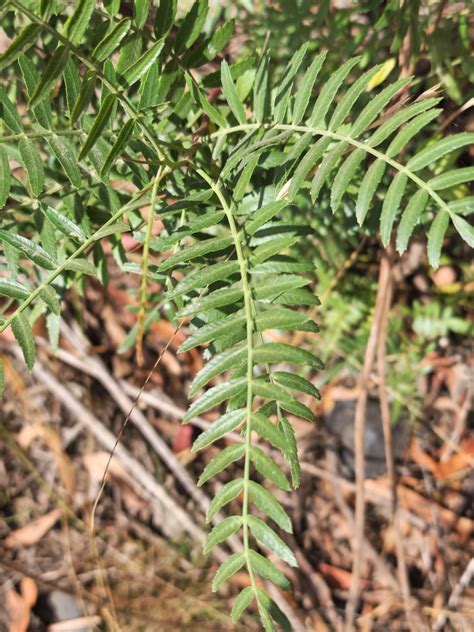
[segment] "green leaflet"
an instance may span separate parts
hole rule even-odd
[[[241,288],[221,288],[202,298],[198,297],[183,309],[179,311],[179,317],[183,317],[204,312],[211,309],[222,307],[236,303],[244,296]]]
[[[41,298],[51,310],[54,314],[59,315],[61,309],[59,300],[55,291],[51,286],[48,285],[41,289],[40,294]]]
[[[366,156],[366,152],[362,149],[356,149],[351,154],[344,162],[335,176],[331,191],[331,205],[333,213],[335,213],[339,206],[342,198],[348,187],[358,167]]]
[[[249,481],[249,493],[252,500],[258,509],[271,518],[280,528],[289,533],[293,532],[290,518],[285,511],[282,506],[275,498],[272,494],[261,485],[253,481]]]
[[[420,189],[412,197],[402,215],[398,230],[396,246],[398,252],[401,254],[407,249],[408,242],[419,219],[428,201],[429,196],[426,190]]]
[[[375,147],[379,145],[403,124],[415,116],[425,111],[430,109],[440,101],[440,99],[432,98],[413,103],[414,104],[401,108],[399,112],[388,118],[374,133],[369,140],[370,147]],[[432,113],[440,114],[441,110],[431,110]]]
[[[407,183],[407,177],[403,172],[398,172],[392,181],[385,196],[382,208],[380,220],[380,228],[382,243],[386,246],[390,239],[392,229],[397,211],[398,211]]]
[[[270,57],[266,51],[260,60],[253,86],[253,103],[254,115],[257,122],[262,122],[269,115],[270,105],[269,74]]]
[[[176,287],[168,293],[168,298],[171,299],[182,295],[197,289],[205,287],[215,282],[225,279],[234,274],[238,273],[240,264],[236,261],[226,261],[219,263],[204,268],[196,270],[180,281]]]
[[[12,321],[12,331],[22,351],[26,365],[31,372],[35,361],[35,344],[32,329],[29,321],[24,313],[18,313]]]
[[[267,416],[260,412],[256,412],[251,414],[251,424],[252,430],[256,432],[261,437],[278,449],[283,451],[285,448],[285,438],[278,426],[273,423]]]
[[[70,118],[75,103],[79,95],[81,87],[81,79],[77,67],[72,59],[69,58],[64,68],[64,84],[65,88],[67,105]]]
[[[2,145],[0,145],[0,210],[4,207],[9,196],[11,184],[11,174],[8,157],[7,153]]]
[[[468,196],[458,200],[453,200],[448,203],[448,205],[451,211],[457,214],[462,214],[469,215],[474,212],[474,196]]]
[[[151,246],[159,252],[166,251],[186,237],[200,232],[205,229],[217,226],[225,216],[224,211],[217,211],[205,213],[174,231],[167,237],[160,237],[152,241]]]
[[[402,150],[415,135],[424,127],[435,118],[439,115],[439,110],[430,110],[420,114],[406,124],[397,134],[390,144],[386,152],[386,156],[393,157],[400,153]]]
[[[225,414],[216,421],[196,439],[192,447],[192,451],[194,452],[204,448],[223,437],[230,432],[234,431],[242,422],[245,416],[245,409],[241,409]]]
[[[134,3],[134,18],[133,16],[134,23],[138,29],[143,28],[147,20],[150,9],[151,0],[135,0]]]
[[[429,180],[428,185],[434,190],[441,190],[453,187],[466,182],[470,182],[474,180],[474,167],[465,167],[463,168],[454,169],[444,173],[442,173]]]
[[[225,383],[219,384],[209,390],[200,398],[191,405],[187,413],[181,423],[187,423],[195,417],[199,415],[227,399],[246,389],[246,378],[237,378],[229,381]]]
[[[48,138],[48,143],[59,161],[66,175],[73,186],[79,188],[81,184],[81,174],[76,157],[69,143],[64,138],[54,135]]]
[[[42,26],[37,24],[32,23],[27,25],[11,43],[2,55],[0,55],[0,71],[8,67],[21,55],[33,46],[37,40],[42,30]]]
[[[322,370],[324,367],[323,363],[312,353],[301,348],[283,343],[265,343],[253,349],[253,356],[255,361],[263,364],[272,363],[288,362],[294,364],[306,364],[312,367]]]
[[[356,204],[356,215],[359,225],[362,225],[366,217],[376,191],[386,169],[386,163],[381,159],[377,159],[372,164],[365,175],[360,186]]]
[[[317,127],[321,129],[325,129],[325,119],[328,111],[341,85],[354,66],[359,63],[361,57],[355,57],[345,62],[330,78],[323,86],[314,106],[309,122],[309,127]]]
[[[273,308],[271,310],[258,314],[255,321],[257,331],[264,331],[270,329],[277,329],[291,331],[303,331],[318,332],[319,328],[314,321],[308,320],[304,313],[298,312],[283,308]]]
[[[129,30],[131,25],[130,20],[124,18],[116,24],[111,30],[97,45],[92,52],[92,55],[99,63],[110,57],[110,55],[114,52]]]
[[[129,119],[122,127],[101,168],[101,176],[105,176],[109,171],[118,157],[125,149],[133,133],[136,121],[133,119]]]
[[[428,259],[431,266],[436,269],[439,264],[440,254],[443,240],[449,224],[449,214],[443,210],[437,213],[436,219],[432,222],[428,235]]]
[[[274,118],[276,122],[282,122],[288,109],[291,93],[291,89],[293,84],[293,80],[300,67],[308,47],[308,43],[305,43],[299,48],[290,61],[276,90],[274,105]]]
[[[6,278],[0,277],[0,295],[19,300],[25,299],[29,296],[30,292],[29,288],[14,280]]]
[[[33,142],[28,138],[25,137],[20,140],[18,146],[21,157],[27,172],[29,185],[32,193],[37,198],[42,192],[44,185],[44,171],[43,162],[41,157]]]
[[[283,409],[308,421],[314,421],[314,414],[304,405],[294,399],[290,394],[280,387],[275,384],[269,382],[265,382],[261,380],[254,380],[252,387],[253,394],[271,400],[277,401]]]
[[[70,115],[70,122],[71,126],[74,126],[88,106],[93,96],[95,87],[96,77],[95,73],[91,71],[86,71],[79,90]]]
[[[336,131],[350,113],[354,105],[358,99],[367,89],[367,85],[372,77],[377,73],[381,66],[379,65],[363,73],[351,86],[346,92],[337,105],[328,125],[328,130]]]
[[[57,266],[57,262],[39,245],[24,237],[3,229],[0,229],[0,239],[9,244],[24,256],[43,268],[50,270],[54,270]]]
[[[177,55],[181,54],[185,50],[189,49],[199,36],[206,19],[208,11],[208,0],[196,0],[184,19],[180,29],[175,37],[174,50]]]
[[[94,265],[90,262],[85,259],[80,259],[76,258],[66,263],[65,268],[67,270],[77,272],[88,275],[95,276],[96,274],[96,269]]]
[[[77,7],[65,24],[64,31],[66,35],[73,45],[77,45],[81,43],[84,35],[89,25],[90,20],[96,4],[95,0],[79,0]]]
[[[208,44],[204,53],[205,56],[209,61],[215,58],[219,52],[225,48],[231,39],[235,29],[235,19],[231,19],[226,21],[223,25],[214,32]]]
[[[226,127],[227,125],[225,119],[221,114],[208,100],[198,85],[193,79],[191,75],[185,74],[185,81],[192,96],[196,104],[200,106],[208,117],[217,125],[220,127]]]
[[[190,386],[189,393],[191,397],[195,395],[199,389],[206,385],[208,382],[224,372],[236,367],[241,366],[245,363],[247,355],[247,348],[234,347],[220,354],[213,356],[197,374]]]
[[[206,522],[210,522],[222,508],[240,495],[243,490],[244,482],[242,478],[238,478],[227,483],[220,488],[212,500],[208,509],[206,516]]]
[[[208,480],[213,477],[233,463],[243,457],[245,450],[244,444],[235,444],[225,448],[220,454],[210,461],[199,478],[197,485],[201,486]]]
[[[283,371],[277,371],[272,373],[275,382],[292,390],[296,390],[309,395],[317,399],[321,399],[319,391],[313,384],[306,379],[296,374]]]
[[[127,68],[121,74],[122,77],[127,86],[131,86],[143,76],[156,61],[164,45],[164,39],[161,39],[153,44],[152,46]]]
[[[262,577],[271,581],[283,590],[288,591],[292,588],[288,580],[282,572],[270,561],[258,553],[250,549],[249,554],[251,567],[253,572]]]
[[[271,618],[281,626],[283,632],[292,632],[292,627],[286,616],[275,603],[264,591],[257,587],[257,599],[260,616],[262,617],[262,621],[265,627],[265,632],[274,632],[275,629],[272,623]],[[265,618],[261,616],[264,614]]]
[[[292,426],[288,420],[284,418],[280,418],[280,425],[285,436],[286,442],[285,457],[290,465],[291,471],[292,486],[295,488],[299,487],[300,483],[300,468],[297,445],[295,434]]]
[[[299,87],[295,99],[292,121],[294,125],[298,125],[303,119],[308,106],[311,94],[318,75],[328,53],[324,52],[316,56],[310,66],[306,71],[300,86]]]
[[[404,78],[406,79],[401,79],[394,83],[389,85],[370,101],[360,114],[354,123],[350,131],[351,137],[357,137],[380,115],[385,107],[402,88],[410,83],[411,78]]]
[[[172,27],[175,18],[177,6],[177,0],[160,0],[159,5],[156,12],[154,24],[154,33],[156,38],[162,37],[168,34]]]
[[[241,201],[251,180],[251,179],[260,159],[260,155],[257,153],[251,155],[248,161],[243,169],[235,186],[234,191],[233,197],[235,202]]]
[[[267,548],[292,567],[298,566],[297,561],[292,551],[274,531],[262,520],[253,516],[248,516],[248,523],[252,534],[261,545]]]
[[[225,250],[234,243],[231,236],[227,237],[221,237],[208,239],[186,248],[167,258],[159,267],[160,272],[175,268],[177,264],[186,263],[194,259],[205,256],[207,254]]]
[[[255,234],[259,228],[275,217],[282,209],[288,206],[288,202],[284,200],[278,200],[265,205],[260,208],[251,215],[251,219],[244,226],[244,230],[246,234],[251,236]]]
[[[4,89],[0,85],[0,118],[2,118],[6,125],[13,133],[17,134],[23,132],[22,127],[20,119],[16,109],[7,95]]]
[[[224,95],[237,122],[241,124],[245,124],[246,118],[243,105],[239,97],[227,63],[224,59],[221,64],[221,78]]]
[[[108,236],[121,233],[128,232],[130,231],[130,227],[128,224],[121,222],[116,223],[103,227],[94,233],[94,240],[98,241]]]
[[[232,609],[231,614],[231,618],[234,624],[237,622],[244,612],[252,602],[254,598],[254,592],[252,586],[248,586],[241,591],[235,600]]]
[[[41,76],[39,81],[34,90],[30,98],[29,105],[30,108],[34,108],[44,99],[48,97],[53,86],[64,70],[68,59],[69,51],[67,47],[59,45],[56,49]]]
[[[201,327],[182,344],[179,349],[179,352],[184,352],[189,350],[204,343],[213,341],[226,336],[231,332],[237,332],[244,329],[245,321],[245,317],[242,313],[238,313],[214,322],[209,323]]]
[[[214,547],[223,542],[239,530],[242,525],[243,520],[242,516],[232,516],[227,518],[226,518],[219,523],[212,529],[207,538],[203,549],[203,553],[206,554],[210,552]]]
[[[452,215],[451,219],[457,231],[464,240],[471,248],[474,247],[474,229],[472,225],[467,222],[464,218],[458,215]]]
[[[311,186],[311,198],[313,202],[317,199],[323,186],[333,170],[336,166],[347,147],[347,142],[339,142],[333,149],[329,151],[323,160],[314,177]]]
[[[104,99],[84,144],[81,149],[78,159],[80,160],[85,157],[102,135],[113,113],[117,99],[117,95],[114,93],[109,93]]]
[[[261,475],[271,481],[281,489],[285,491],[289,491],[290,487],[289,483],[285,475],[277,464],[259,448],[252,446],[250,450],[250,458],[256,469]]]
[[[295,196],[298,192],[308,173],[316,164],[320,159],[330,144],[332,139],[325,137],[321,137],[309,150],[303,159],[299,163],[292,178],[288,193],[289,200],[293,200]],[[317,174],[319,172],[323,165],[319,167]]]
[[[474,133],[465,132],[458,134],[452,135],[435,142],[429,145],[424,149],[410,159],[407,164],[407,168],[413,171],[417,171],[431,164],[445,155],[453,151],[474,143]]]
[[[39,74],[34,65],[33,62],[23,55],[21,55],[18,60],[20,68],[27,90],[28,97],[31,97],[38,82],[39,78]],[[47,100],[42,100],[34,109],[34,115],[39,124],[43,126],[46,130],[51,128],[52,118],[51,103]]]
[[[213,592],[218,591],[220,587],[242,568],[246,561],[245,553],[234,553],[222,563],[215,575],[212,584],[212,588]]]
[[[85,240],[86,237],[81,227],[76,224],[67,217],[61,214],[52,207],[42,204],[41,209],[55,227],[66,236],[71,237],[81,242]]]

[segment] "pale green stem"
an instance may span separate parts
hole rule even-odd
[[[285,130],[304,133],[309,132],[316,135],[332,138],[336,140],[347,142],[353,146],[359,148],[392,166],[398,171],[401,172],[427,192],[432,199],[438,204],[440,208],[452,216],[452,211],[444,200],[430,187],[428,183],[414,173],[404,165],[393,159],[362,141],[357,140],[349,136],[327,130],[300,125],[282,124],[271,124],[263,125],[259,123],[253,124],[245,124],[220,130],[210,135],[210,138],[217,137],[242,131],[248,131],[259,128]]]
[[[252,445],[251,428],[251,415],[253,411],[253,363],[254,307],[248,280],[247,262],[243,252],[238,229],[231,208],[226,199],[219,184],[216,184],[202,169],[195,169],[197,173],[207,182],[218,198],[226,215],[234,242],[237,259],[239,264],[244,302],[246,321],[247,365],[247,390],[244,467],[243,480],[242,524],[243,530],[243,543],[247,569],[253,590],[258,602],[258,596],[255,578],[251,567],[249,553],[250,549],[249,538],[249,527],[248,523],[249,509],[250,454]]]
[[[136,344],[138,363],[143,365],[142,339],[143,341],[143,327],[146,315],[148,280],[149,257],[150,251],[150,244],[152,237],[152,232],[155,216],[155,205],[157,197],[158,186],[167,172],[167,168],[161,167],[158,171],[153,181],[153,185],[151,195],[151,206],[147,220],[147,224],[142,256],[142,275],[139,296],[139,307]]]

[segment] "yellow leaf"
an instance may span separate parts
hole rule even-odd
[[[388,76],[393,69],[396,62],[395,58],[391,58],[386,61],[381,67],[379,71],[371,78],[367,85],[367,91],[370,91],[382,83]]]

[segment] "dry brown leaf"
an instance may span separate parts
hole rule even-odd
[[[111,460],[107,470],[108,480],[113,482],[120,490],[122,497],[128,508],[132,513],[136,513],[148,506],[148,503],[134,491],[131,479],[129,475],[117,457],[113,457]],[[95,498],[97,492],[107,468],[109,457],[109,453],[104,451],[88,454],[83,457],[83,462],[88,472],[91,482],[90,497]]]
[[[22,448],[26,450],[34,439],[38,438],[42,440],[50,450],[56,462],[60,478],[67,494],[68,498],[72,498],[76,489],[76,478],[73,466],[69,458],[62,448],[62,442],[60,437],[51,426],[40,423],[36,423],[24,427],[17,436],[18,441]]]
[[[33,579],[27,577],[23,577],[20,584],[21,594],[12,588],[7,589],[5,596],[7,610],[9,621],[8,632],[27,632],[30,620],[31,613],[31,609],[36,602],[38,593],[36,584]]]
[[[54,525],[61,516],[61,509],[56,509],[34,520],[27,525],[12,532],[4,541],[5,546],[9,547],[9,548],[21,546],[30,546],[35,544],[41,540],[44,536]]]

